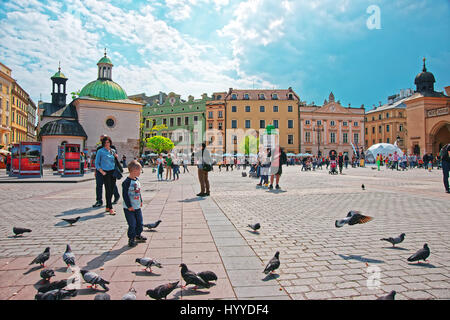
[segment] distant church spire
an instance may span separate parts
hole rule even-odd
[[[426,59],[424,56],[423,61],[423,72],[427,72],[426,66],[425,63]]]

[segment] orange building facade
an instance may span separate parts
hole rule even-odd
[[[206,136],[207,146],[208,150],[212,153],[217,153],[221,154],[225,153],[225,132],[226,127],[225,118],[225,99],[228,93],[224,92],[217,92],[212,95],[212,100],[206,102],[206,109],[205,113],[206,117]]]

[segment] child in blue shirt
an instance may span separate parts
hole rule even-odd
[[[139,179],[142,167],[141,167],[140,163],[135,160],[128,164],[129,175],[122,183],[122,187],[123,207],[128,226],[128,234],[129,241],[128,245],[132,247],[136,246],[136,241],[144,241],[148,239],[144,237],[141,234],[143,230],[143,220],[141,208],[142,204],[141,187]]]

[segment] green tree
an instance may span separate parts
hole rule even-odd
[[[148,139],[147,140],[147,148],[148,148],[158,153],[165,152],[169,152],[173,149],[175,145],[174,144],[169,138],[164,138],[166,137],[156,135]]]
[[[78,90],[74,92],[71,92],[72,98],[73,100],[79,97],[80,93],[80,90]]]

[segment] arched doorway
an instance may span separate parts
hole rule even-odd
[[[450,122],[441,122],[436,125],[431,132],[432,137],[433,149],[433,155],[437,155],[440,151],[443,146],[449,143],[450,143]]]

